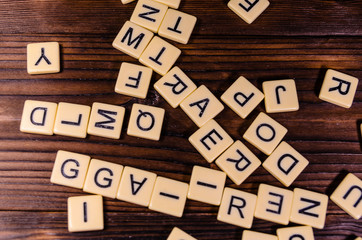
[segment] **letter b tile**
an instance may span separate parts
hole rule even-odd
[[[291,185],[309,163],[309,161],[287,143],[283,141],[263,163],[263,167],[282,183],[287,187]]]
[[[336,204],[351,216],[355,219],[360,219],[362,215],[362,180],[350,172],[343,180],[333,193],[330,198]]]
[[[277,232],[278,240],[314,240],[314,236],[312,227],[308,226],[300,226],[296,227],[292,227],[282,228],[277,229]]]
[[[164,109],[156,107],[139,104],[133,104],[130,118],[127,133],[129,135],[157,141],[160,139],[161,132],[165,111]]]
[[[86,155],[59,150],[56,157],[54,164],[50,181],[53,183],[66,186],[82,189],[83,187],[90,160],[90,157]]]
[[[103,195],[103,196],[111,198],[115,198],[123,170],[123,166],[118,164],[113,163],[96,159],[92,159],[90,163],[85,182],[84,184],[83,191],[95,194]]]
[[[345,108],[350,108],[353,102],[359,80],[352,76],[330,69],[326,73],[322,86],[319,96],[319,98],[323,100]]]

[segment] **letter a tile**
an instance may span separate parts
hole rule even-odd
[[[215,120],[212,119],[208,122],[189,137],[189,141],[198,151],[209,163],[213,162],[216,158],[230,146],[233,142],[233,140],[227,133]]]
[[[309,161],[287,143],[283,141],[274,151],[263,163],[263,167],[276,178],[287,187],[291,185],[309,163]]]
[[[174,227],[167,239],[168,240],[196,240],[198,239],[194,238],[185,232],[180,229],[176,227]]]
[[[53,128],[57,109],[57,105],[56,103],[40,101],[30,100],[26,100],[24,104],[20,127],[20,131],[22,132],[39,134],[48,135],[53,135]]]
[[[250,25],[270,4],[268,0],[232,0],[228,3],[228,7],[241,18]]]
[[[349,173],[340,184],[333,193],[330,198],[336,204],[351,216],[355,219],[360,219],[362,215],[362,180],[353,174]]]
[[[68,228],[69,232],[79,232],[90,231],[103,230],[104,226],[103,205],[103,201],[102,196],[98,195],[87,195],[89,196],[84,196],[68,197]]]
[[[322,87],[320,93],[319,98],[323,100],[345,108],[350,108],[353,102],[359,80],[352,76],[330,69],[326,73]]]
[[[53,168],[51,177],[50,181],[53,183],[66,186],[82,189],[84,184],[88,167],[90,161],[90,157],[86,155],[59,150],[57,153]]]
[[[41,43],[32,43],[27,45],[27,70],[29,74],[37,74],[56,73],[60,71],[60,59],[59,42],[43,42]]]

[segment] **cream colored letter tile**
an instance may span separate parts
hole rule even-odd
[[[138,59],[149,43],[153,37],[154,34],[152,32],[127,20],[114,40],[112,44],[113,47],[133,57]]]
[[[258,195],[256,207],[254,215],[257,218],[285,225],[289,224],[289,220],[293,199],[293,192],[289,190],[265,184],[260,184],[258,192]]]
[[[356,240],[362,240],[362,238],[361,237],[357,237],[357,238],[354,239]]]
[[[219,124],[214,120],[212,119],[208,122],[189,137],[189,141],[204,158],[210,163],[213,161],[233,143],[233,140]]]
[[[309,161],[287,143],[283,141],[263,163],[263,167],[276,178],[287,187],[291,185],[309,163]]]
[[[306,225],[317,228],[322,229],[324,228],[325,220],[327,211],[328,201],[328,196],[326,195],[310,191],[298,188],[294,188],[294,194],[291,214],[290,219],[291,222],[297,223],[302,225]]]
[[[103,196],[111,198],[116,198],[116,195],[123,169],[122,165],[117,164],[96,159],[92,159],[90,163],[85,182],[84,184],[83,191],[95,194],[103,195]]]
[[[120,69],[115,87],[115,92],[126,95],[144,99],[146,97],[153,72],[151,68],[146,67],[139,65],[123,62]]]
[[[355,219],[360,219],[362,215],[362,180],[357,177],[351,173],[349,173],[340,184],[333,193],[330,197],[332,201],[336,204],[351,216]]]
[[[127,4],[132,2],[136,0],[122,0],[121,1],[123,4]]]
[[[153,69],[153,70],[161,75],[165,75],[170,69],[174,64],[180,55],[182,51],[159,37],[155,36],[142,54],[139,60],[141,63]]]
[[[178,8],[180,4],[181,0],[156,0],[154,1],[159,2],[168,6],[175,9],[179,9]]]
[[[188,194],[188,198],[193,200],[202,202],[207,203],[213,205],[220,205],[225,183],[226,179],[226,175],[224,172],[203,167],[198,166],[194,166],[193,169],[190,181]]]
[[[283,80],[269,81],[263,82],[263,91],[265,95],[265,107],[267,113],[286,112],[295,111],[299,110],[299,104],[295,82],[293,79],[286,79],[288,80]]]
[[[168,8],[168,6],[151,0],[139,0],[137,4],[131,17],[130,21],[148,29],[155,33],[157,32],[162,21],[165,15]]]
[[[245,119],[257,106],[264,98],[264,94],[244,77],[240,76],[223,94],[220,99],[226,104],[236,113],[242,118]]]
[[[50,181],[53,183],[66,186],[71,187],[82,189],[84,184],[88,167],[90,161],[90,157],[86,155],[59,150],[56,157],[54,164]]]
[[[176,227],[174,227],[167,239],[168,240],[196,240],[198,239],[194,238],[185,232],[180,229]]]
[[[154,84],[154,87],[161,96],[174,108],[178,107],[181,102],[197,88],[193,82],[179,67],[175,66],[165,75]]]
[[[120,106],[113,105],[95,102],[94,101],[92,108],[89,122],[87,132],[89,134],[103,137],[107,138],[118,139],[120,138],[121,131],[125,113],[125,108]]]
[[[261,165],[261,161],[244,145],[241,141],[237,140],[218,158],[215,162],[230,178],[235,184],[239,185],[249,176]]]
[[[167,214],[178,217],[182,217],[186,201],[186,198],[188,190],[188,184],[183,182],[178,181],[171,179],[158,176],[156,180],[151,199],[149,206],[149,209]]]
[[[85,138],[87,134],[87,129],[90,112],[91,108],[89,106],[69,103],[61,102],[58,104],[58,108],[55,120],[54,128],[53,130],[55,134],[68,136],[80,138]]]
[[[148,207],[153,189],[157,175],[154,173],[126,166],[124,169],[119,187],[117,194],[117,199],[129,202],[143,206]]]
[[[314,236],[312,227],[308,226],[297,226],[299,227],[295,227],[281,228],[277,229],[277,232],[278,240],[314,240]]]
[[[330,69],[326,73],[322,86],[319,96],[319,98],[323,100],[345,108],[350,108],[353,102],[359,80],[352,76]]]
[[[211,119],[217,116],[224,108],[223,104],[218,100],[206,86],[202,85],[189,95],[186,99],[181,102],[180,106],[183,110],[199,128]]]
[[[268,0],[232,0],[228,3],[228,7],[241,18],[250,25],[270,4]]]
[[[244,230],[243,232],[242,239],[240,240],[278,240],[277,236],[269,234],[262,233],[248,230]]]
[[[89,196],[84,196],[68,197],[68,228],[69,232],[79,232],[88,231],[103,230],[104,226],[103,207],[103,201],[102,196],[98,195],[87,195]]]
[[[133,104],[130,118],[127,133],[128,135],[158,141],[160,138],[162,126],[164,118],[165,110],[161,108],[150,106],[139,104]]]
[[[247,130],[243,136],[243,138],[256,147],[264,153],[270,155],[274,150],[280,142],[287,132],[287,129],[266,114],[261,112],[253,122]]]
[[[48,135],[53,135],[53,128],[57,109],[57,105],[56,103],[40,101],[30,100],[26,100],[24,104],[20,127],[20,131],[22,132],[39,134]]]
[[[224,222],[245,228],[251,228],[253,222],[255,206],[257,198],[257,196],[253,194],[238,190],[230,188],[225,188],[222,199],[217,218],[220,221]]]
[[[30,74],[38,74],[55,73],[60,72],[60,59],[59,42],[43,42],[41,43],[32,43],[27,45],[27,72]]]
[[[187,44],[196,23],[197,19],[196,17],[186,13],[172,9],[168,9],[166,14],[158,31],[158,34],[162,37],[167,38],[172,40],[183,44]]]

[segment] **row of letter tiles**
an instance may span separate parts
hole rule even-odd
[[[360,219],[362,215],[362,180],[350,172],[343,180],[335,190],[330,197],[332,201],[346,212],[355,219]]]
[[[160,176],[150,172],[130,167],[117,164],[95,159],[90,160],[90,156],[60,150],[57,154],[51,177],[52,183],[83,189],[83,191],[118,199],[148,207],[152,210],[178,217],[182,217],[186,198],[214,205],[220,205],[217,219],[224,222],[246,228],[251,228],[254,217],[285,225],[291,222],[310,226],[323,229],[327,210],[328,196],[318,193],[297,188],[293,191],[265,184],[260,184],[257,196],[240,190],[229,188],[224,188],[226,177],[225,172],[198,166],[194,166],[189,184]]]
[[[167,239],[168,240],[197,240],[197,239],[191,236],[185,232],[180,229],[176,227],[174,227]]]
[[[228,3],[228,7],[241,18],[246,22],[250,25],[270,4],[268,0],[256,0],[252,1],[246,0],[232,0]]]
[[[286,128],[264,113],[260,112],[256,119],[252,123],[244,134],[243,138],[267,155],[271,154],[281,141],[287,132]]]
[[[181,102],[180,107],[198,127],[201,127],[210,120],[217,116],[224,108],[223,104],[213,94],[205,85],[201,85]]]
[[[103,201],[102,196],[98,195],[88,195],[86,196],[81,196],[69,197],[67,205],[68,205],[68,230],[71,232],[77,232],[90,231],[103,230],[104,228],[103,205]]]
[[[189,141],[206,160],[210,163],[212,162],[234,142],[232,138],[228,134],[214,119],[208,120],[208,122],[189,137]]]
[[[27,72],[30,74],[39,74],[56,73],[60,71],[60,51],[58,42],[43,42],[39,43],[32,43],[27,45]]]
[[[88,134],[115,139],[119,139],[125,113],[125,108],[120,106],[93,102],[91,114],[90,112],[91,108],[89,106],[83,105],[60,102],[59,104],[48,102],[30,100],[26,100],[24,106],[20,127],[20,131],[30,133],[49,135],[56,134],[74,137],[83,138]],[[129,135],[157,141],[160,138],[165,111],[164,109],[156,107],[139,104],[133,104],[129,123],[127,133]]]

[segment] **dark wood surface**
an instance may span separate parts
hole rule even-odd
[[[112,48],[111,44],[124,22],[130,18],[136,2],[124,6],[119,0],[16,0],[0,0],[0,239],[56,239],[71,238],[166,239],[172,228],[177,226],[199,239],[241,239],[243,229],[216,220],[218,207],[188,200],[183,218],[178,218],[151,211],[146,208],[121,201],[105,198],[105,230],[85,233],[68,233],[67,228],[67,197],[85,194],[81,190],[50,184],[50,176],[56,153],[60,149],[87,154],[93,157],[154,172],[161,176],[188,182],[194,164],[218,169],[214,164],[208,164],[186,139],[198,129],[180,108],[173,110],[151,86],[146,101],[117,94],[113,91],[120,64],[124,61],[136,63],[136,60]],[[198,19],[197,26],[188,45],[173,43],[183,51],[176,64],[199,85],[205,84],[218,98],[238,76],[243,75],[260,88],[263,81],[287,78],[295,78],[301,110],[290,113],[271,114],[275,119],[289,129],[285,139],[311,162],[290,188],[299,187],[330,195],[346,174],[350,171],[362,179],[362,162],[361,139],[358,129],[362,119],[362,82],[359,83],[353,106],[348,110],[319,100],[318,94],[326,69],[333,68],[362,79],[362,2],[358,0],[341,1],[333,0],[295,0],[291,1],[271,0],[271,5],[253,24],[248,25],[227,8],[227,0],[182,0],[180,10],[195,15]],[[125,123],[119,141],[92,136],[82,139],[59,136],[48,136],[20,133],[19,128],[23,102],[28,99],[58,102],[62,101],[90,105],[95,101],[125,106],[127,110]],[[127,136],[126,131],[131,105],[137,102],[165,108],[166,113],[161,140],[157,142]],[[28,76],[26,69],[26,44],[40,41],[58,41],[61,45],[62,73]],[[322,230],[314,229],[316,239],[341,240],[352,239],[357,235],[362,236],[362,220],[355,220],[329,200],[326,226]],[[216,119],[234,139],[242,139],[242,135],[259,111],[266,111],[261,103],[248,118],[243,120],[227,107]],[[277,186],[283,186],[261,167],[238,187],[228,180],[226,185],[256,194],[258,185],[264,182]],[[280,226],[271,222],[255,219],[252,230],[273,233]],[[263,161],[267,157],[246,143]],[[153,84],[160,76],[155,74],[152,80]]]

